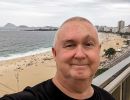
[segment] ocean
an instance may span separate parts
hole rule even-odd
[[[37,54],[42,52],[46,52],[50,50],[51,50],[53,39],[56,31],[0,31],[0,61],[3,60],[13,59],[14,58],[26,56],[34,54]]]
[[[50,50],[51,50],[52,45],[54,36],[56,32],[57,31],[0,31],[0,61],[3,60],[13,59],[14,58],[26,56],[40,53],[49,51]],[[106,36],[106,34],[99,33],[99,38],[101,38]]]

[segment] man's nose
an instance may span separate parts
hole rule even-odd
[[[78,46],[76,49],[75,56],[75,58],[80,59],[82,59],[86,57],[85,51],[83,47],[82,46]]]

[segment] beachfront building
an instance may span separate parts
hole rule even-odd
[[[106,26],[95,26],[99,32],[104,32],[104,27]]]
[[[112,32],[112,27],[109,27],[105,26],[104,29],[105,32]]]
[[[127,26],[122,29],[121,28],[121,33],[130,33],[130,25]]]
[[[118,22],[118,26],[116,27],[100,26],[97,25],[95,26],[99,32],[106,32],[109,33],[107,32],[114,33],[130,33],[130,25],[126,26],[125,25],[125,21],[121,20]]]
[[[118,28],[116,27],[112,27],[112,33],[116,33],[118,30]]]
[[[128,25],[128,27],[127,31],[130,32],[130,25]]]
[[[125,21],[121,20],[118,22],[118,32],[122,32],[121,31],[125,26]],[[124,32],[123,31],[123,33],[124,33]]]
[[[96,26],[97,30],[100,32],[112,32],[112,27],[102,26]]]
[[[118,29],[117,27],[113,27],[101,26],[95,26],[99,32],[110,32],[115,33],[119,30]]]

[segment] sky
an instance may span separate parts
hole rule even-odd
[[[130,23],[130,0],[0,0],[0,26],[3,26],[8,23],[12,23],[18,26],[20,25],[35,26],[54,26],[58,27],[59,26],[67,19],[74,16],[79,16],[84,17],[88,19],[95,25],[114,27],[116,27],[119,20],[123,20],[125,21],[125,25],[129,25]]]

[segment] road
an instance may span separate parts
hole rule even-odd
[[[130,56],[130,46],[127,48],[122,49],[122,51],[121,52],[117,52],[115,56],[110,60],[105,63],[102,67],[103,68],[111,68],[112,67],[123,60],[124,59]]]

